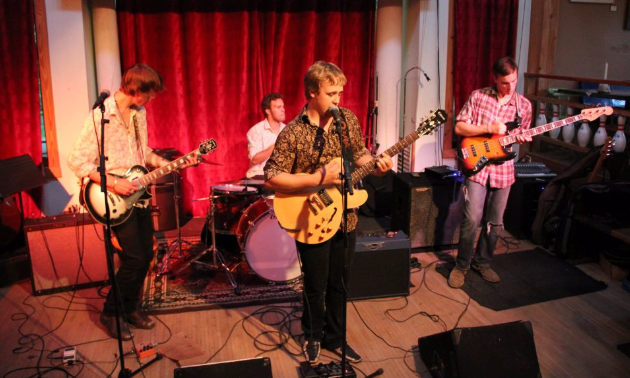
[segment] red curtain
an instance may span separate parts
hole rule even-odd
[[[455,114],[458,114],[471,92],[476,89],[493,85],[492,65],[496,59],[505,56],[515,57],[515,48],[518,18],[518,0],[455,0],[455,16],[454,61],[454,94]]]
[[[246,133],[251,126],[263,119],[260,107],[261,97],[270,92],[282,92],[287,112],[287,122],[294,118],[306,102],[303,87],[303,75],[311,64],[318,60],[328,60],[341,67],[348,79],[341,105],[354,111],[362,122],[365,132],[368,125],[368,113],[372,96],[374,15],[375,1],[355,0],[304,0],[282,1],[218,0],[214,1],[200,0],[148,2],[143,0],[117,0],[117,8],[121,46],[122,66],[127,67],[137,62],[144,62],[156,68],[164,77],[167,90],[147,105],[150,145],[155,148],[173,147],[183,153],[194,150],[202,139],[215,138],[219,147],[206,159],[221,165],[204,165],[184,171],[184,212],[202,215],[207,212],[207,203],[191,200],[207,197],[212,186],[222,182],[242,178],[248,168]]]
[[[34,10],[32,1],[16,0],[2,0],[0,6],[0,89],[0,160],[25,154],[29,154],[36,165],[40,166],[42,162],[42,141],[40,115],[40,101],[38,81],[38,68],[37,51],[34,32]],[[24,204],[23,214],[27,217],[32,216],[39,217],[41,212],[37,205],[40,199],[34,200],[29,196],[23,196]],[[36,189],[28,192],[35,198],[39,198],[40,190]],[[6,176],[3,180],[11,180]]]

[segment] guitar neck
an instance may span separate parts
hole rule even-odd
[[[155,170],[154,170],[147,174],[138,178],[139,183],[142,187],[146,187],[154,181],[168,174],[177,169],[186,162],[187,159],[192,157],[200,150],[197,149],[179,158],[172,161],[168,164]]]
[[[412,143],[420,137],[421,133],[418,131],[414,131],[406,136],[401,140],[397,143],[392,146],[379,155],[379,157],[386,153],[391,157],[395,156],[402,151]],[[352,175],[352,184],[354,185],[371,173],[376,167],[376,159],[374,159],[360,167],[355,170]]]
[[[516,143],[516,135],[523,135],[532,137],[543,133],[556,128],[560,127],[582,120],[584,117],[583,113],[575,116],[570,117],[550,123],[532,128],[523,131],[519,133],[504,136],[498,139],[500,144],[503,146],[505,146]]]

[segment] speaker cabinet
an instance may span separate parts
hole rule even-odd
[[[452,245],[459,243],[459,230],[463,215],[464,196],[462,192],[462,178],[451,178],[439,179],[420,173],[415,177],[408,173],[398,173],[394,179],[395,204],[392,213],[392,230],[400,229],[408,233],[411,243],[411,248],[431,247]]]
[[[257,358],[206,364],[189,366],[174,369],[174,378],[205,378],[210,377],[233,378],[247,378],[251,377],[262,378],[272,378],[271,360],[266,357],[263,358]]]
[[[409,295],[410,277],[410,242],[406,234],[400,232],[393,237],[376,236],[357,237],[356,246],[351,268],[351,276],[348,288],[349,299],[362,299]]]
[[[39,295],[98,286],[106,284],[108,275],[102,225],[94,223],[88,214],[74,214],[38,219],[25,219],[24,229],[31,263],[33,294]]]
[[[446,332],[421,338],[418,341],[420,355],[427,368],[434,378],[533,378],[541,377],[534,341],[531,322],[520,321],[488,326],[465,328],[459,328]]]
[[[175,184],[172,182],[168,182],[149,186],[149,192],[152,197],[150,203],[153,222],[154,231],[163,231],[175,229],[177,226],[174,192],[175,192]],[[181,216],[182,202],[181,180],[178,180],[178,202],[180,214]]]
[[[504,223],[505,229],[518,239],[527,239],[532,237],[532,227],[537,211],[539,197],[547,184],[548,184],[551,178],[516,178],[516,182],[512,185],[506,208],[504,215]]]

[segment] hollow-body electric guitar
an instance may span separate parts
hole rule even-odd
[[[341,187],[334,186],[320,186],[312,189],[307,192],[295,193],[286,193],[276,192],[274,200],[274,211],[281,227],[286,230],[289,235],[299,242],[310,244],[321,243],[331,238],[339,229],[342,218],[343,208]],[[446,121],[447,115],[444,110],[438,109],[427,116],[417,129],[383,152],[393,157],[423,135],[430,133]],[[376,166],[376,158],[358,168],[352,173],[352,183],[353,189],[358,182],[373,171]],[[351,209],[362,205],[367,199],[368,195],[366,190],[360,189],[354,189],[353,194],[348,196],[347,208]],[[341,158],[336,158],[339,162],[341,165]]]
[[[462,160],[462,171],[467,175],[477,174],[483,167],[489,163],[500,163],[515,158],[516,153],[509,150],[512,144],[516,142],[516,136],[521,134],[527,136],[534,136],[559,127],[585,119],[592,121],[603,115],[610,115],[613,111],[611,107],[600,107],[596,108],[584,108],[579,115],[574,116],[550,123],[525,130],[519,133],[504,135],[492,135],[488,134],[477,136],[463,138],[457,153],[458,157]]]
[[[138,182],[139,189],[135,193],[128,196],[123,196],[108,190],[105,196],[101,189],[101,185],[90,180],[84,187],[82,194],[84,204],[92,218],[96,221],[102,224],[106,224],[106,204],[104,199],[106,198],[110,213],[110,226],[116,226],[125,222],[132,213],[134,206],[139,200],[151,199],[151,195],[146,191],[149,184],[169,173],[177,169],[186,162],[188,158],[196,157],[212,152],[217,146],[215,139],[210,139],[200,143],[199,148],[181,157],[158,169],[148,172],[145,167],[138,165],[131,167],[124,176],[115,176]]]

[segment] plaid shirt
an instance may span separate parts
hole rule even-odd
[[[457,117],[457,122],[462,121],[474,125],[478,125],[482,128],[496,120],[498,120],[504,123],[513,121],[517,113],[522,119],[520,127],[510,132],[510,135],[529,128],[532,120],[532,107],[530,101],[523,96],[517,93],[514,94],[507,104],[501,105],[498,98],[498,93],[493,86],[473,91]],[[491,188],[505,188],[511,186],[515,181],[514,163],[512,159],[502,164],[487,164],[480,172],[468,178],[485,186],[488,181]]]

